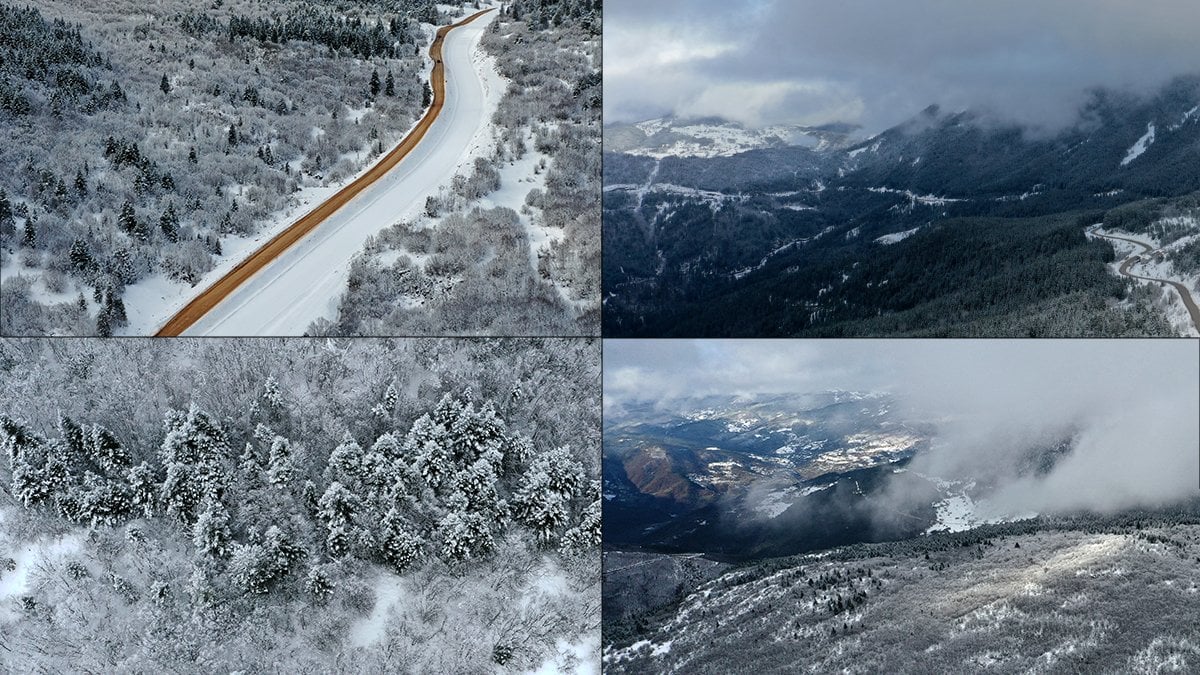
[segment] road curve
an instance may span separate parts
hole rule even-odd
[[[317,206],[256,250],[231,270],[191,300],[156,332],[155,336],[179,336],[196,324],[253,277],[306,237],[363,192],[377,183],[415,150],[441,115],[446,103],[446,74],[443,59],[443,48],[450,31],[469,24],[495,8],[480,11],[465,18],[458,22],[438,29],[430,47],[429,54],[434,63],[430,80],[433,93],[430,107],[409,134],[394,148],[359,177]],[[441,139],[430,138],[431,144]],[[243,332],[235,329],[236,334]]]
[[[1185,285],[1174,280],[1146,277],[1132,273],[1128,269],[1134,264],[1133,255],[1123,261],[1119,269],[1120,274],[1130,278],[1168,284],[1175,288],[1182,300],[1190,315],[1193,324],[1197,331],[1200,331],[1200,310]],[[1135,245],[1141,248],[1143,253],[1147,253],[1153,250],[1153,247],[1145,243],[1131,238],[1102,234],[1094,229],[1090,232],[1101,238],[1124,241]]]

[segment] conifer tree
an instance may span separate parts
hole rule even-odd
[[[193,527],[193,543],[198,552],[213,558],[224,559],[231,553],[231,542],[232,536],[229,525],[230,518],[227,509],[221,501],[211,496],[205,499],[203,507]]]
[[[160,228],[167,239],[172,242],[179,241],[178,232],[179,221],[172,202],[168,202],[167,206],[162,215],[159,222]]]
[[[167,433],[159,451],[161,461],[166,470],[166,476],[161,489],[161,497],[166,511],[174,516],[184,525],[193,525],[197,515],[197,508],[205,497],[220,499],[227,485],[228,477],[225,463],[230,454],[224,435],[216,424],[193,404],[187,413],[172,410],[164,423]]]
[[[364,452],[348,431],[344,435],[342,441],[331,453],[327,464],[326,475],[327,480],[339,481],[346,486],[354,486],[361,480],[363,472]]]
[[[144,517],[149,517],[153,514],[158,490],[158,483],[154,471],[147,462],[143,462],[128,471],[128,480],[131,490],[131,500],[135,509],[139,509]]]
[[[423,542],[414,532],[414,527],[405,519],[401,515],[398,509],[394,507],[387,512],[382,524],[381,554],[384,560],[390,564],[399,572],[408,568],[419,560],[422,552]]]
[[[556,534],[568,521],[571,498],[583,487],[584,477],[582,466],[571,457],[568,447],[560,447],[536,458],[524,476],[518,489],[512,498],[513,516],[533,531],[541,544],[548,545],[552,543]]]
[[[294,469],[290,443],[285,437],[276,435],[272,440],[269,454],[268,467],[268,476],[271,483],[280,488],[288,488],[291,484],[294,474]]]

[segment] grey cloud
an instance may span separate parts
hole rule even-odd
[[[656,114],[720,114],[749,123],[850,121],[862,123],[873,132],[896,123],[934,102],[950,109],[971,108],[1007,120],[1045,128],[1071,123],[1087,89],[1099,85],[1145,94],[1174,76],[1200,70],[1200,44],[1194,29],[1200,22],[1200,4],[1190,0],[1022,0],[966,2],[959,0],[846,0],[838,2],[803,0],[660,2],[609,0],[606,4],[605,47],[605,110],[608,120],[630,120]],[[681,45],[693,47],[695,54],[662,65],[655,56]],[[779,95],[747,99],[734,93],[740,86],[750,91],[773,87]],[[703,46],[725,46],[721,54],[706,53]],[[718,102],[706,91],[728,91]]]
[[[891,391],[914,413],[941,420],[935,446],[916,460],[915,469],[944,477],[991,478],[1000,483],[989,506],[1003,512],[1050,511],[1079,508],[1105,510],[1162,503],[1200,494],[1200,346],[1194,341],[877,340],[853,341],[609,341],[605,345],[605,406],[610,410],[632,400],[657,400],[670,407],[672,399],[718,393],[801,393],[833,389]],[[1042,477],[1017,477],[1016,463],[1032,444],[1051,442],[1073,433],[1075,452]]]

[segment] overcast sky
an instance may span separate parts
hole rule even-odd
[[[671,398],[724,393],[736,394],[859,390],[891,392],[911,411],[941,419],[936,447],[920,461],[935,475],[972,477],[972,472],[1006,458],[1016,459],[1034,444],[1076,433],[1077,451],[1047,476],[1010,483],[997,498],[1033,510],[1070,507],[1113,508],[1200,493],[1200,381],[1200,342],[1189,340],[889,340],[606,341],[604,360],[605,407],[611,413],[631,399],[669,402]]]
[[[604,104],[606,121],[636,121],[670,113],[685,116],[718,115],[748,124],[853,122],[873,133],[896,124],[934,102],[952,110],[971,108],[1005,119],[1051,129],[1071,123],[1087,89],[1098,85],[1147,92],[1179,74],[1200,73],[1200,3],[1195,0],[670,0],[606,0],[604,36]]]

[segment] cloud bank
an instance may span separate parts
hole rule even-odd
[[[915,470],[947,477],[993,479],[999,484],[989,503],[999,511],[1113,510],[1134,506],[1151,506],[1200,495],[1200,342],[1185,340],[1036,341],[1032,340],[864,340],[634,341],[610,340],[605,343],[605,408],[611,414],[632,401],[658,401],[669,407],[672,400],[714,394],[803,393],[833,389],[891,391],[912,414],[939,421],[935,446],[914,461]],[[1018,475],[1018,466],[1030,448],[1051,443],[1073,436],[1075,450],[1042,476]]]
[[[844,0],[839,3],[813,0],[608,0],[605,4],[605,121],[633,121],[670,113],[686,116],[717,115],[749,124],[853,122],[873,132],[898,123],[934,102],[949,110],[973,109],[1010,121],[1045,129],[1071,124],[1090,87],[1102,86],[1145,94],[1174,76],[1200,72],[1200,3],[1190,0],[986,0],[967,2],[960,0]]]

